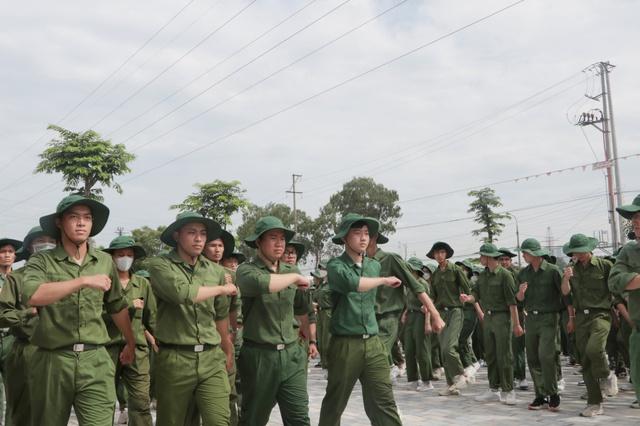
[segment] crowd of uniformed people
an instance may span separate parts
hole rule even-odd
[[[310,425],[307,380],[311,360],[317,357],[327,382],[318,424],[338,426],[356,382],[361,382],[364,409],[373,425],[402,425],[392,388],[402,374],[416,391],[431,391],[435,380],[443,381],[439,396],[460,397],[482,364],[487,366],[489,388],[475,400],[516,405],[517,391],[529,388],[527,365],[535,395],[528,409],[559,411],[563,387],[560,353],[568,350],[571,362],[581,369],[586,390],[583,417],[603,414],[603,401],[618,394],[617,376],[627,374],[636,396],[640,398],[640,246],[632,240],[613,256],[596,257],[597,239],[575,233],[562,249],[572,260],[562,271],[537,240],[527,237],[517,249],[499,248],[489,242],[481,245],[478,259],[453,262],[454,248],[442,241],[432,244],[426,263],[415,257],[406,260],[379,247],[388,242],[377,219],[352,213],[344,215],[331,241],[345,249],[340,256],[320,261],[310,276],[303,276],[297,266],[306,249],[278,217],[261,217],[244,243],[256,251],[251,260],[236,251],[234,237],[214,221],[193,212],[183,212],[162,232],[161,241],[172,249],[146,260],[146,251],[129,236],[118,236],[103,250],[89,243],[106,225],[110,211],[103,203],[74,194],[65,198],[21,239],[0,238],[0,346],[6,425],[62,426],[68,423],[72,407],[81,425],[99,426],[117,423],[152,425],[152,406],[156,407],[156,425],[266,425],[277,403],[284,425]],[[619,214],[631,221],[635,234],[640,236],[640,195],[631,204],[618,208]],[[519,250],[527,266],[517,267],[511,262]],[[14,270],[12,264],[25,260],[24,266]]]

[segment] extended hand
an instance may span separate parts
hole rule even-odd
[[[135,359],[135,345],[132,345],[126,344],[119,356],[120,361],[123,365],[127,365],[132,364]]]

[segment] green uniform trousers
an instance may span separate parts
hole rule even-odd
[[[23,340],[16,339],[13,344],[4,364],[5,368],[6,388],[6,401],[7,407],[5,421],[5,425],[31,425],[31,407],[28,384],[28,373],[31,368],[31,358],[36,349],[36,347]]]
[[[372,425],[379,426],[393,426],[402,424],[398,412],[393,393],[388,358],[388,351],[377,335],[366,339],[359,337],[333,336],[329,362],[328,381],[321,408],[319,426],[339,426],[341,417],[346,407],[356,381],[361,383],[365,411]]]
[[[322,369],[328,369],[328,360],[330,348],[331,335],[330,331],[331,309],[320,309],[318,313],[317,331],[317,335],[319,343],[319,349],[321,360],[321,365]]]
[[[625,366],[628,368],[630,367],[629,348],[629,342],[630,336],[632,332],[632,327],[624,318],[620,317],[620,326],[616,337],[618,350],[623,361]]]
[[[113,422],[116,395],[114,382],[115,368],[106,349],[100,346],[99,348],[82,352],[73,352],[69,350],[49,350],[38,348],[32,353],[28,384],[32,408],[32,416],[31,425],[36,426],[67,426],[72,405],[80,426],[111,426]]]
[[[385,346],[388,356],[389,365],[393,365],[393,354],[392,356],[393,347],[397,340],[399,335],[400,319],[402,311],[393,311],[395,312],[390,312],[380,315],[376,315],[379,331],[378,337]]]
[[[442,365],[440,347],[438,338],[437,334],[431,337],[431,358],[432,370],[434,371],[437,369],[442,368]]]
[[[527,317],[526,322],[526,336],[525,340],[526,348],[526,354],[530,373],[534,383],[536,396],[546,396],[558,394],[557,383],[557,369],[556,365],[557,351],[557,339],[558,331],[559,313],[544,313],[534,314],[530,312]]]
[[[150,409],[150,373],[149,350],[147,347],[137,347],[135,353],[135,359],[133,363],[129,365],[122,365],[119,360],[119,356],[122,349],[120,345],[107,346],[107,349],[116,369],[115,374],[116,390],[119,386],[122,388],[128,410],[129,426],[152,426],[152,419]]]
[[[587,404],[599,404],[603,401],[599,381],[609,376],[609,369],[606,352],[606,345],[607,339],[611,325],[611,318],[608,310],[604,312],[600,310],[585,314],[579,310],[576,314],[576,327],[575,336],[579,354],[581,354],[581,363],[584,381],[587,388],[588,399]]]
[[[0,387],[0,425],[4,424],[8,426],[14,424],[9,415],[9,410],[8,403],[5,407],[5,393],[8,392],[8,375],[10,374],[7,369],[6,360],[11,350],[15,337],[10,334],[5,334],[8,333],[4,330],[0,336],[0,375],[2,379],[2,383]]]
[[[236,385],[237,367],[235,359],[234,358],[232,370],[228,374],[228,379],[230,387],[229,403],[230,415],[230,422],[231,426],[237,426],[239,423],[239,416],[238,403],[239,399]]]
[[[222,350],[218,347],[200,352],[165,348],[161,348],[155,359],[157,400],[157,426],[179,426],[193,424],[194,413],[198,413],[201,417],[203,426],[228,425],[230,421],[229,402],[229,396],[230,390],[226,368],[226,357]]]
[[[525,345],[525,336],[524,333],[521,337],[512,336],[512,349],[514,360],[514,378],[518,380],[524,380],[526,377],[526,368]],[[519,320],[521,325],[525,325],[525,319],[524,312],[520,309],[518,309]]]
[[[631,373],[631,378],[635,391],[636,396],[636,400],[640,401],[640,320],[636,325],[636,326],[633,330],[629,340],[630,363]]]
[[[478,321],[475,310],[463,309],[463,324],[460,335],[459,342],[459,348],[461,361],[464,368],[468,367],[478,361],[474,353],[472,345],[472,335]]]
[[[432,379],[431,350],[431,335],[425,335],[424,331],[425,323],[425,315],[420,311],[408,311],[407,318],[404,327],[404,341],[403,345],[405,352],[407,380],[410,382],[420,379],[423,381],[428,381]]]
[[[268,349],[254,346],[245,340],[239,356],[239,368],[242,375],[241,383],[242,405],[240,420],[240,425],[255,426],[267,425],[272,409],[278,403],[284,425],[306,426],[310,424],[309,411],[309,403],[307,389],[307,354],[301,343],[297,341],[282,350]]]
[[[488,376],[490,389],[502,389],[503,392],[510,392],[513,388],[513,370],[512,337],[512,324],[509,312],[498,312],[490,314],[487,312],[484,317],[483,326],[483,332],[485,355],[488,371]]]
[[[458,375],[463,374],[464,370],[459,353],[459,339],[463,323],[463,314],[461,308],[453,308],[455,309],[441,310],[440,314],[446,325],[438,337],[441,353],[441,361],[444,366],[448,386],[454,384],[454,378]]]

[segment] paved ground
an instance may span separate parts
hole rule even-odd
[[[482,368],[478,373],[476,382],[457,397],[441,397],[436,394],[445,385],[441,382],[434,382],[436,389],[419,393],[409,389],[404,377],[400,377],[400,383],[393,389],[401,414],[404,426],[423,425],[427,422],[430,426],[445,425],[535,425],[546,424],[555,426],[601,424],[611,422],[617,426],[640,425],[640,410],[628,408],[633,399],[632,392],[620,392],[618,396],[611,398],[604,403],[605,415],[591,419],[582,418],[578,415],[586,403],[579,396],[587,390],[577,384],[581,377],[573,367],[563,367],[564,375],[567,385],[562,397],[561,410],[557,413],[546,411],[527,411],[527,404],[533,400],[533,393],[529,391],[518,391],[519,403],[515,406],[508,406],[498,403],[478,403],[472,399],[487,389],[486,368]],[[317,425],[320,408],[326,385],[319,368],[311,368],[309,379],[310,413],[313,426]],[[363,410],[361,389],[357,384],[343,418],[342,425],[355,426],[371,425]],[[271,417],[270,425],[283,425],[276,406]],[[78,425],[73,418],[69,425]]]

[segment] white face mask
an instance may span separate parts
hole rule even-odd
[[[54,243],[50,243],[44,242],[46,243],[34,243],[32,247],[34,253],[37,253],[41,251],[46,250],[54,249],[57,245]]]
[[[475,284],[477,282],[478,278],[478,276],[474,275],[473,275],[470,280],[471,282],[471,283]]]
[[[127,256],[123,256],[115,259],[115,263],[118,270],[122,272],[124,272],[128,271],[131,267],[135,258]]]

